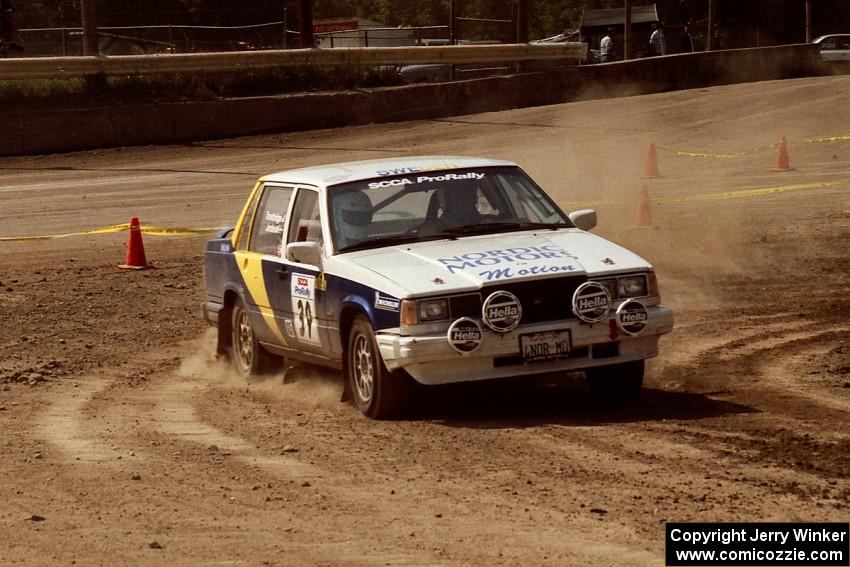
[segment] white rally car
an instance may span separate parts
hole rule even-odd
[[[205,258],[207,301],[202,305],[206,321],[218,327],[219,351],[230,353],[238,370],[245,375],[264,372],[284,357],[342,369],[347,390],[358,410],[376,419],[400,414],[415,383],[431,385],[583,370],[594,392],[619,399],[635,397],[642,386],[645,359],[658,355],[658,337],[673,330],[673,311],[661,306],[657,280],[651,265],[635,254],[588,232],[597,224],[593,209],[565,214],[528,175],[512,162],[462,157],[421,157],[348,163],[286,171],[260,178],[234,228],[224,230],[208,243]]]

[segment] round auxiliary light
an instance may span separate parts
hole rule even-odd
[[[519,325],[522,315],[522,308],[518,298],[510,292],[504,291],[496,291],[487,297],[482,306],[482,320],[489,328],[498,333],[506,333],[511,331]]]

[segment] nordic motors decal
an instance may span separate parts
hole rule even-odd
[[[633,299],[623,303],[616,311],[618,327],[626,334],[632,336],[638,335],[644,331],[647,325],[648,319],[648,310],[642,303]]]
[[[461,318],[452,323],[448,330],[447,337],[449,343],[455,350],[462,354],[467,354],[472,352],[478,348],[482,342],[483,334],[479,325],[475,320],[468,318]]]
[[[517,297],[511,293],[506,291],[496,291],[487,297],[482,306],[482,319],[487,326],[494,331],[500,333],[506,333],[511,331],[517,327],[522,317],[522,310],[521,305]]]
[[[575,290],[572,300],[572,312],[581,320],[588,323],[595,323],[600,321],[607,316],[610,310],[611,300],[609,293],[605,286],[597,282],[590,281],[581,285]]]

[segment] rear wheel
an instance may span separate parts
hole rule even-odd
[[[624,363],[588,369],[585,372],[587,382],[593,395],[601,400],[611,402],[623,402],[633,400],[639,396],[643,383],[645,367],[644,359]]]
[[[380,356],[373,328],[365,317],[357,316],[353,322],[349,333],[346,370],[346,378],[354,405],[366,416],[376,419],[385,419],[399,416],[407,408],[411,386],[411,378],[403,371],[388,372]]]
[[[239,374],[245,377],[254,376],[270,373],[280,366],[280,358],[267,352],[258,341],[255,334],[247,311],[241,301],[237,301],[232,310],[231,341],[231,358],[234,366]]]

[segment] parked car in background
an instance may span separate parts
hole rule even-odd
[[[846,61],[850,62],[850,34],[832,34],[818,37],[812,42],[819,46],[821,56],[824,61]]]
[[[259,179],[234,228],[224,230],[208,243],[205,255],[206,302],[202,305],[205,319],[218,328],[218,352],[229,353],[238,372],[246,376],[269,370],[284,357],[341,369],[353,404],[368,417],[384,418],[401,414],[416,385],[435,385],[584,370],[591,389],[604,398],[623,400],[637,396],[643,384],[644,360],[657,355],[659,337],[673,329],[673,312],[662,305],[653,267],[638,255],[588,232],[596,225],[596,212],[590,209],[566,213],[514,162],[449,156],[374,160],[284,171]]]
[[[398,74],[401,79],[409,83],[444,82],[452,80],[452,74],[454,70],[454,80],[471,79],[490,76],[510,74],[514,70],[515,66],[509,63],[490,62],[486,63],[475,63],[455,64],[441,63],[404,65],[399,67]],[[419,39],[418,46],[446,46],[451,44],[448,39]],[[501,43],[497,41],[478,40],[459,40],[457,45],[497,45]]]

